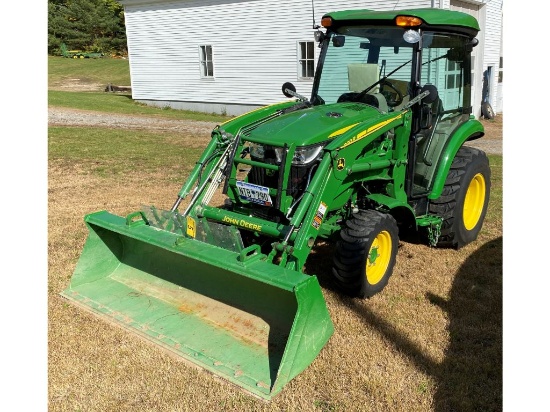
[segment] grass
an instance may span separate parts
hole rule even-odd
[[[87,234],[83,221],[84,214],[103,209],[124,216],[146,203],[170,207],[200,148],[187,151],[180,135],[172,133],[55,127],[50,129],[49,142],[49,350],[49,410],[151,410],[276,411],[362,411],[365,405],[372,411],[499,411],[501,402],[502,354],[502,204],[501,156],[490,156],[492,172],[492,195],[484,228],[478,241],[459,251],[431,248],[401,241],[395,272],[383,293],[368,301],[349,299],[339,293],[331,282],[331,247],[320,245],[305,270],[318,276],[336,332],[314,363],[294,380],[269,405],[246,395],[239,390],[168,356],[161,350],[70,305],[57,295],[67,287]]]
[[[48,92],[48,105],[84,110],[105,111],[112,113],[153,116],[174,119],[184,119],[204,121],[223,122],[229,119],[229,117],[215,114],[207,114],[195,112],[150,106],[132,100],[132,95],[128,93],[108,93],[103,91],[103,87],[110,83],[117,85],[130,85],[129,67],[128,60],[107,58],[95,59],[72,59],[50,56],[48,60],[48,81],[50,88]],[[99,91],[72,91],[62,90],[62,86],[75,81],[79,84],[100,85],[95,87]]]
[[[488,155],[490,167],[491,167],[491,185],[492,183],[491,191],[490,206],[488,209],[486,217],[487,221],[501,221],[503,212],[503,156],[493,155]]]
[[[208,140],[209,134],[190,136],[170,131],[158,132],[102,128],[49,127],[48,227],[48,411],[122,411],[199,410],[226,411],[402,411],[413,412],[482,411],[502,411],[502,156],[490,155],[492,192],[484,227],[476,241],[459,250],[429,248],[425,245],[401,241],[394,274],[384,292],[366,301],[346,298],[332,284],[331,266],[332,244],[319,243],[306,265],[306,273],[317,275],[336,331],[316,360],[268,404],[170,356],[158,348],[67,303],[58,294],[68,286],[88,233],[82,218],[88,213],[105,209],[122,216],[139,208],[141,204],[170,206],[195,160]],[[147,112],[126,97],[108,94],[113,100],[103,100],[102,93],[50,92],[52,99],[66,99],[66,104],[98,111],[135,110],[134,114],[158,116],[160,108]],[[124,109],[115,108],[120,100]]]
[[[202,148],[182,144],[182,139],[162,132],[152,132],[137,130],[120,130],[101,128],[60,127],[49,127],[49,143],[48,160],[59,165],[65,165],[78,164],[92,174],[103,177],[123,178],[127,175],[140,173],[151,174],[162,172],[165,179],[181,179],[182,172],[189,171],[202,152]]]
[[[49,85],[56,84],[71,79],[77,78],[84,83],[115,84],[113,85],[129,86],[131,82],[129,68],[129,61],[125,59],[104,58],[94,59],[73,59],[56,56],[48,56],[48,81]]]

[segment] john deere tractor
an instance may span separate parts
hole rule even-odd
[[[463,144],[484,135],[483,125],[472,115],[471,56],[479,29],[476,19],[465,13],[436,9],[386,11],[353,10],[328,13],[322,18],[323,29],[315,33],[320,51],[311,97],[302,96],[288,82],[281,87],[288,100],[250,112],[215,127],[208,145],[172,205],[165,210],[150,206],[122,218],[102,210],[84,217],[90,233],[70,285],[63,295],[84,307],[106,317],[259,396],[269,399],[313,361],[334,331],[317,278],[302,269],[319,238],[334,243],[332,275],[344,294],[367,299],[386,288],[395,264],[399,235],[417,232],[427,243],[425,253],[433,253],[431,247],[459,248],[475,240],[483,224],[490,193],[490,170],[486,153]]]

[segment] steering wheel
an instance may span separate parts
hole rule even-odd
[[[367,94],[360,96],[360,93],[354,92],[343,93],[337,100],[338,103],[345,102],[359,102],[367,104],[373,106],[377,108],[379,107],[379,103],[377,99],[372,95]],[[360,98],[358,100],[358,95]]]
[[[400,105],[403,101],[403,95],[389,80],[384,79],[380,81],[380,92],[386,100],[389,107],[394,107]],[[392,90],[384,90],[385,86],[386,87]]]

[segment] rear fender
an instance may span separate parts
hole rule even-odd
[[[440,197],[442,193],[444,185],[452,163],[456,154],[460,148],[466,141],[475,139],[484,136],[484,129],[482,124],[478,120],[470,119],[465,123],[458,127],[452,135],[443,152],[436,173],[432,190],[428,197],[430,199],[436,199]]]

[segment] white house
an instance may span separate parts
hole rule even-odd
[[[479,44],[474,50],[473,106],[475,115],[479,116],[482,99],[484,72],[487,76],[488,101],[496,112],[502,111],[501,71],[502,53],[502,0],[354,0],[343,2],[328,0],[298,0],[280,1],[258,0],[120,0],[125,9],[125,14],[133,99],[152,105],[204,112],[237,115],[261,106],[282,101],[281,85],[288,80],[294,83],[299,94],[310,96],[313,82],[313,74],[319,51],[313,37],[314,25],[320,25],[321,18],[327,12],[345,9],[401,9],[431,7],[463,11],[476,17],[480,23]]]

